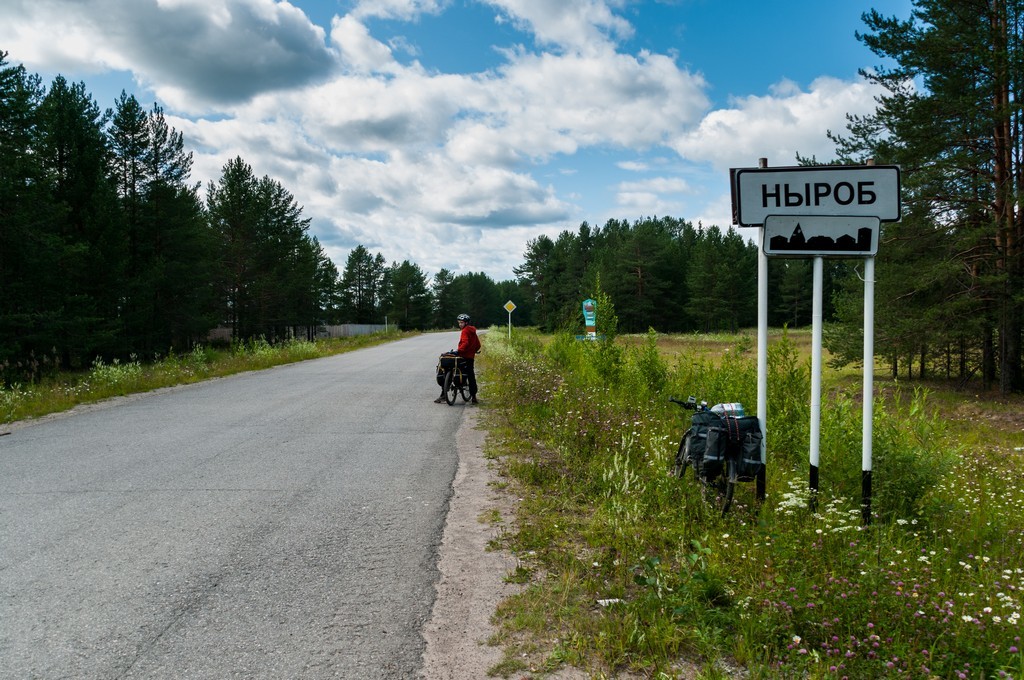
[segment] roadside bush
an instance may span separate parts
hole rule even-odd
[[[140,388],[143,375],[142,364],[133,356],[131,361],[122,364],[118,359],[114,359],[110,364],[106,364],[101,358],[95,358],[86,380],[96,388],[107,394],[125,395]]]
[[[651,328],[642,344],[627,351],[626,356],[626,374],[630,377],[632,390],[639,396],[658,398],[662,396],[668,383],[668,366],[658,353],[658,333]]]

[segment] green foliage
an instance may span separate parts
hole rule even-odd
[[[211,227],[216,236],[220,276],[217,286],[225,302],[224,317],[229,320],[234,339],[246,340],[262,336],[275,339],[289,336],[291,329],[316,327],[325,321],[335,272],[318,242],[307,235],[310,219],[302,217],[302,209],[288,190],[268,176],[256,179],[249,164],[237,157],[227,163],[218,182],[209,184],[207,191],[207,206]]]
[[[24,405],[33,397],[32,390],[23,388],[20,384],[14,384],[9,387],[0,386],[0,422],[6,423],[14,421],[17,415],[22,411]]]
[[[417,265],[406,260],[399,264],[392,264],[389,273],[387,290],[384,303],[389,323],[395,323],[401,328],[409,330],[414,329],[422,330],[431,327],[431,298],[426,276]]]
[[[627,362],[631,369],[628,374],[633,379],[634,389],[638,395],[650,394],[656,396],[662,394],[668,383],[669,371],[667,364],[661,357],[658,350],[658,335],[652,327],[648,332],[643,343],[627,352]]]
[[[593,298],[596,306],[596,333],[607,341],[613,341],[618,334],[619,322],[615,306],[609,294],[602,288],[600,275],[595,281]]]
[[[873,477],[879,481],[873,487],[873,496],[884,520],[919,516],[922,499],[949,475],[963,453],[950,445],[946,435],[946,424],[936,415],[928,413],[926,393],[917,389],[908,404],[903,403],[899,391],[887,404],[875,403],[875,411],[879,414],[874,420]]]
[[[554,240],[544,235],[528,242],[523,265],[515,269],[521,286],[529,292],[534,322],[549,332],[562,327],[566,320],[578,318],[580,302],[601,286],[618,311],[616,323],[625,332],[643,332],[651,326],[661,332],[701,329],[736,329],[756,323],[756,248],[730,227],[724,234],[717,226],[698,227],[678,218],[644,218],[633,223],[612,219],[598,229],[583,221],[576,233],[564,231]]]
[[[104,363],[102,359],[96,358],[86,379],[101,389],[110,391],[115,394],[127,394],[138,389],[143,373],[141,365],[136,359],[123,364],[116,358],[109,364]]]
[[[381,253],[374,256],[363,246],[359,245],[350,252],[341,276],[340,286],[341,308],[342,318],[351,323],[372,323],[381,320],[378,311],[385,293],[385,261]]]
[[[754,403],[754,358],[730,351],[716,359],[687,355],[666,373],[665,391],[638,392],[638,384],[663,371],[652,353],[658,338],[652,332],[639,347],[624,349],[619,380],[595,381],[594,343],[580,342],[566,334],[551,339],[541,354],[535,342],[515,341],[524,353],[493,338],[487,356],[488,389],[494,396],[494,442],[521,501],[515,529],[503,541],[534,579],[525,592],[500,607],[498,621],[507,634],[518,634],[517,657],[537,656],[529,665],[570,663],[609,677],[626,668],[646,675],[672,677],[680,658],[703,665],[709,678],[720,676],[723,662],[743,665],[751,677],[999,677],[1022,673],[1019,632],[1024,582],[1024,526],[1019,511],[1024,495],[1005,450],[977,450],[962,458],[949,430],[930,408],[926,392],[885,392],[875,400],[874,522],[862,527],[860,512],[860,410],[854,394],[828,389],[822,418],[822,486],[816,513],[811,514],[806,484],[809,372],[786,333],[770,347],[768,501],[756,507],[751,485],[742,485],[731,512],[723,519],[691,481],[667,476],[686,418],[665,404],[666,396],[681,390],[719,401]]]
[[[809,445],[808,425],[810,417],[810,379],[809,362],[800,362],[797,351],[786,332],[780,340],[768,346],[768,402],[767,446],[770,450],[773,464],[787,469],[805,467]],[[749,403],[756,403],[756,393],[749,396]],[[756,365],[752,378],[756,386]]]

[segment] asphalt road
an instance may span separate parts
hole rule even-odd
[[[19,428],[0,438],[0,678],[413,678],[419,673],[424,643],[421,630],[433,603],[439,543],[457,464],[454,436],[466,407],[431,403],[439,391],[432,376],[438,354],[456,344],[456,333],[426,335],[356,352],[135,397]]]

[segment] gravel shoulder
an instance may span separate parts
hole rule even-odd
[[[439,571],[435,603],[424,630],[425,644],[421,680],[464,680],[468,678],[488,679],[488,670],[503,660],[502,646],[487,644],[498,629],[490,622],[498,604],[526,586],[507,583],[504,578],[517,564],[515,557],[508,552],[488,549],[488,543],[509,529],[515,518],[517,498],[493,485],[501,478],[492,463],[483,456],[487,432],[482,427],[479,409],[472,408],[467,411],[456,435],[459,460],[440,548]],[[592,676],[578,668],[564,667],[554,672],[517,671],[515,679],[543,678],[547,680],[586,680]],[[697,678],[700,668],[682,660],[675,669],[679,678]],[[640,676],[624,672],[611,676],[621,680],[639,680]],[[492,522],[496,510],[500,514],[501,522]]]
[[[436,588],[436,598],[431,617],[424,630],[426,642],[423,669],[424,680],[450,680],[487,677],[487,670],[502,660],[502,647],[489,645],[488,640],[495,631],[490,621],[498,603],[516,592],[517,586],[504,582],[505,575],[515,567],[515,558],[504,551],[488,551],[487,543],[500,535],[502,525],[487,521],[496,509],[504,522],[510,521],[514,509],[512,499],[489,484],[497,475],[489,466],[483,454],[486,432],[480,427],[479,409],[469,408],[456,435],[459,460],[441,545],[439,565],[440,576]]]
[[[501,645],[491,645],[487,642],[497,631],[491,620],[498,604],[526,586],[506,582],[504,577],[518,565],[515,557],[506,551],[488,550],[488,543],[506,531],[515,518],[516,500],[513,495],[497,488],[494,484],[501,477],[483,454],[486,435],[478,409],[468,409],[456,436],[459,461],[440,549],[439,570],[440,574],[431,616],[424,629],[425,645],[422,680],[464,680],[468,678],[488,678],[488,670],[504,659]],[[542,678],[549,680],[585,680],[589,675],[576,668],[562,668],[553,673],[520,671],[514,676],[519,680]],[[500,522],[493,522],[495,510],[500,516]]]

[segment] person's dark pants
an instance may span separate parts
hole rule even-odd
[[[474,365],[475,359],[469,359],[467,358],[462,360],[464,363],[464,372],[468,379],[468,383],[471,397],[475,397],[477,393],[477,384],[475,376]]]

